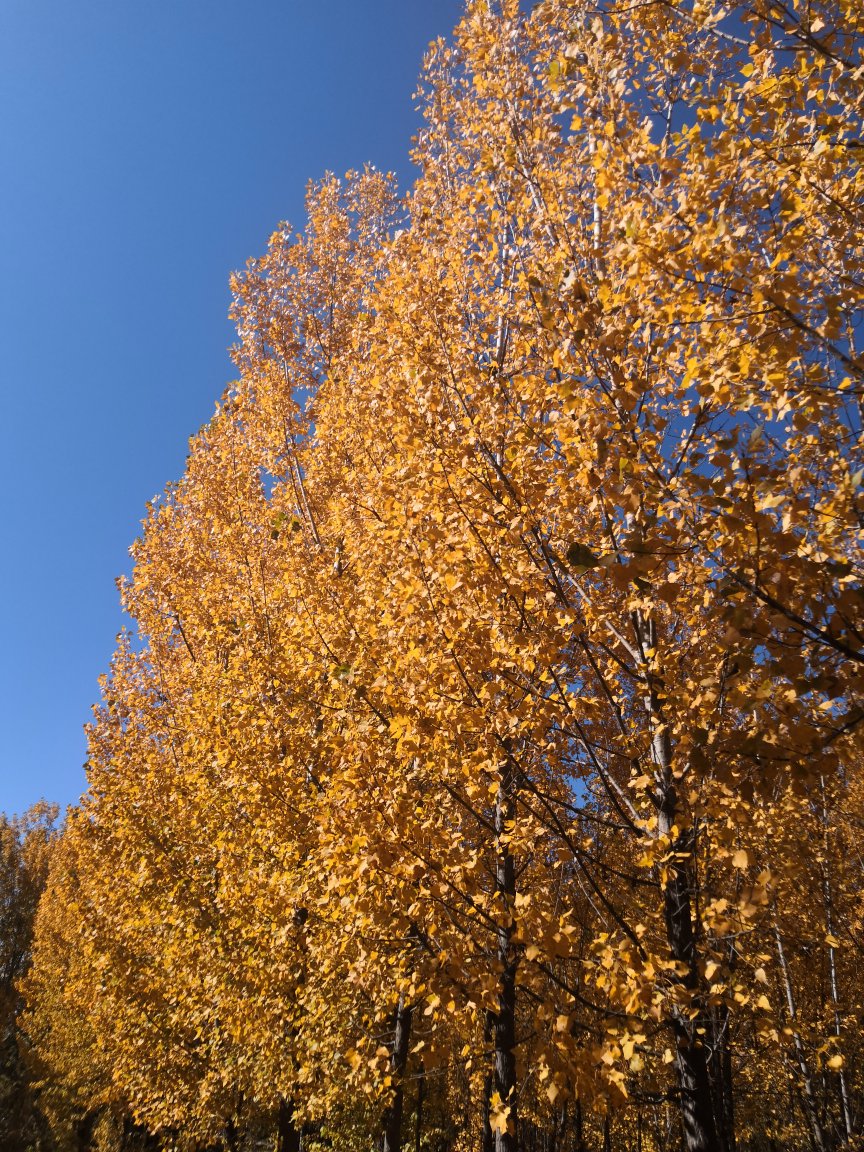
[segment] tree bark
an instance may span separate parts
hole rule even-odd
[[[493,1033],[495,1050],[494,1087],[503,1104],[509,1106],[508,1123],[504,1130],[495,1129],[495,1152],[516,1152],[518,1123],[516,1061],[516,975],[518,959],[512,940],[513,934],[512,911],[515,903],[516,887],[515,863],[510,848],[510,835],[515,819],[516,767],[512,756],[508,756],[496,797],[495,816],[496,851],[496,890],[500,900],[499,911],[500,919],[497,935],[497,959],[501,969],[498,1005],[493,1017]]]
[[[417,1096],[415,1120],[415,1152],[420,1152],[421,1148],[423,1125],[423,1114],[425,1099],[425,1067],[421,1060],[417,1082]]]
[[[583,1115],[581,1101],[577,1098],[574,1111],[575,1133],[575,1152],[586,1152],[584,1139]]]
[[[834,917],[832,891],[829,869],[829,863],[832,858],[829,839],[829,821],[824,776],[820,780],[822,796],[822,804],[824,861],[821,867],[823,896],[827,934],[829,938],[834,938]],[[838,979],[834,944],[829,944],[828,953],[830,986],[834,1020],[834,1029],[838,1042],[842,1039],[842,1028]],[[841,1067],[838,1079],[846,1143],[852,1139],[853,1131],[852,1113],[845,1071]]]
[[[709,1076],[712,1090],[713,1108],[720,1143],[725,1152],[736,1152],[734,1113],[734,1101],[732,1071],[731,1050],[729,1039],[730,1018],[728,1008],[724,1007],[716,1010],[712,1015],[711,1044],[709,1054]]]
[[[775,921],[774,932],[780,970],[782,975],[789,1019],[792,1030],[796,1061],[800,1077],[801,1102],[813,1152],[826,1152],[827,1144],[826,1137],[819,1116],[813,1086],[812,1076],[803,1043],[796,1026],[797,1020],[797,1010],[782,937],[778,926]]]
[[[676,1048],[675,1063],[680,1095],[680,1109],[685,1152],[723,1152],[715,1120],[712,1098],[707,1041],[712,1033],[711,1020],[700,1004],[698,989],[699,981],[692,918],[691,854],[693,850],[693,835],[683,835],[672,845],[677,857],[672,864],[664,891],[664,910],[668,943],[672,957],[687,968],[681,982],[693,995],[698,1014],[692,1019],[677,1008],[672,1009],[671,1022]],[[662,789],[659,826],[661,834],[669,834],[674,823],[676,796],[670,773]]]
[[[295,1125],[293,1107],[283,1099],[279,1108],[277,1134],[277,1146],[278,1152],[300,1152],[301,1146],[301,1130]]]
[[[400,997],[395,1015],[393,1039],[391,1050],[390,1064],[392,1080],[392,1096],[384,1116],[382,1152],[401,1152],[402,1126],[404,1103],[404,1078],[410,1041],[412,1010]]]
[[[685,1152],[723,1152],[713,1107],[707,1043],[711,1038],[712,1022],[702,1003],[693,919],[695,833],[684,830],[671,846],[672,854],[663,891],[664,915],[668,945],[672,956],[686,970],[680,981],[690,994],[692,1004],[697,1010],[695,1018],[673,1006],[671,1022],[676,1047],[675,1062],[680,1098],[680,1111]],[[645,704],[652,730],[652,748],[657,785],[658,835],[670,837],[678,815],[678,799],[673,773],[671,740],[665,723],[657,685],[650,682]],[[655,623],[649,619],[638,625],[640,645],[654,649],[657,643]]]
[[[494,1077],[491,1073],[485,1077],[484,1086],[483,1113],[482,1152],[494,1152],[495,1146],[495,1136],[490,1123],[490,1101],[494,1086]]]
[[[239,1138],[236,1125],[233,1118],[227,1121],[224,1128],[224,1147],[227,1152],[236,1152],[239,1148]]]
[[[77,1152],[89,1152],[96,1124],[100,1113],[91,1111],[86,1114],[76,1125],[75,1132],[75,1137],[77,1148]]]

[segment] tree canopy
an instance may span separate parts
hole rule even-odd
[[[489,1149],[831,1149],[855,1144],[864,1129],[861,1026],[861,860],[864,619],[861,307],[864,294],[864,14],[857,0],[612,3],[542,0],[530,9],[471,0],[452,41],[431,45],[421,85],[425,122],[413,155],[421,173],[407,197],[374,169],[310,184],[304,231],[283,224],[234,282],[237,378],[191,445],[185,475],[149,508],[122,600],[137,630],[121,637],[90,732],[89,793],[68,823],[40,910],[24,1027],[54,1102],[55,1127],[108,1116],[199,1147],[278,1127],[283,1147]]]

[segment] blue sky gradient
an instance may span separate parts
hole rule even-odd
[[[306,180],[370,163],[397,173],[404,188],[414,178],[407,154],[420,121],[412,96],[427,42],[450,32],[461,12],[460,0],[329,0],[318,4],[271,0],[81,0],[5,0],[0,8],[0,338],[4,413],[0,473],[3,508],[0,595],[5,617],[0,646],[0,704],[4,737],[0,774],[0,811],[17,812],[42,796],[68,805],[83,789],[84,725],[123,622],[113,581],[129,568],[128,549],[139,529],[145,502],[182,472],[188,438],[207,418],[233,371],[226,351],[234,336],[227,318],[229,273],[260,252],[280,219],[302,226]]]

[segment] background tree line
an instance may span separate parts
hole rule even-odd
[[[234,283],[238,377],[191,445],[185,475],[150,508],[123,600],[137,630],[121,637],[90,732],[89,791],[53,849],[18,1026],[39,1106],[61,1147],[237,1148],[261,1138],[310,1147],[549,1152],[855,1148],[864,1126],[861,1066],[862,575],[862,386],[864,14],[856,0],[604,4],[543,0],[530,10],[473,0],[452,41],[431,46],[422,83],[426,121],[414,154],[421,174],[407,198],[374,169],[310,185],[305,231],[282,226]]]

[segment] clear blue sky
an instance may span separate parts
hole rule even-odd
[[[128,548],[139,530],[145,502],[182,471],[189,436],[208,418],[223,387],[231,378],[228,274],[262,249],[278,220],[301,224],[306,180],[370,163],[412,180],[407,150],[420,121],[412,97],[426,43],[453,28],[462,7],[458,0],[86,0],[2,0],[0,7],[0,334],[3,412],[0,697],[2,712],[0,810],[18,811],[41,796],[70,804],[84,788],[82,730],[123,621],[113,580],[129,566]]]

